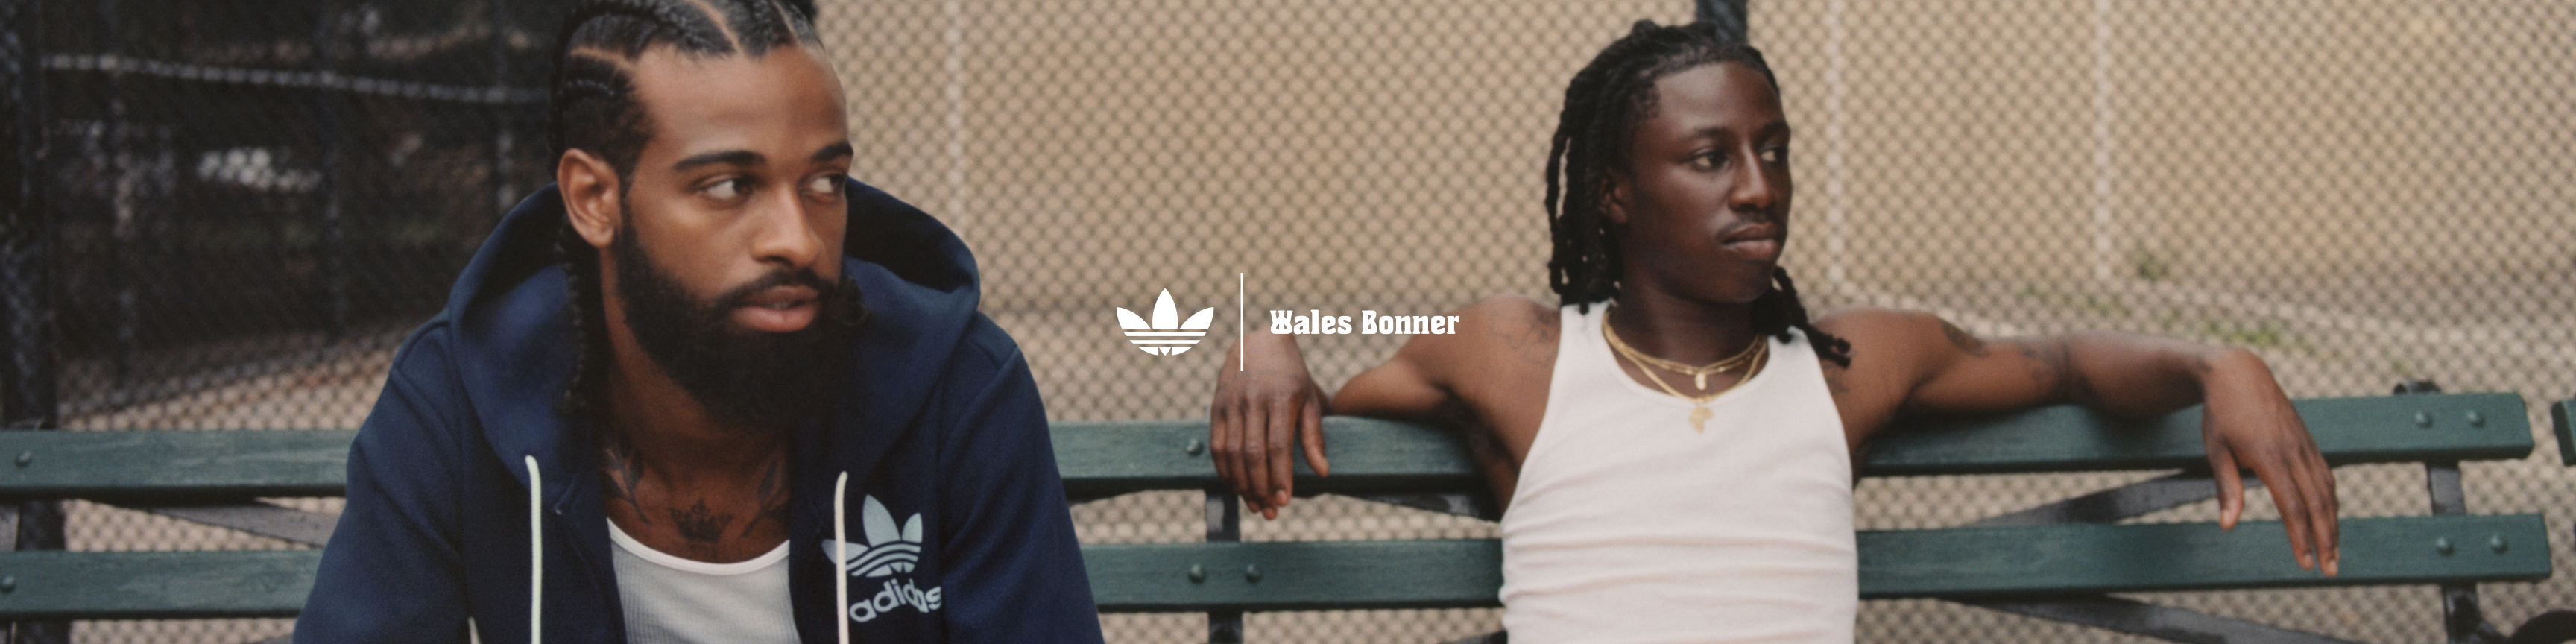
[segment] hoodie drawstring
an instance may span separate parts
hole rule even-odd
[[[531,557],[530,632],[528,641],[532,644],[540,644],[542,621],[541,615],[543,582],[542,500],[542,487],[537,460],[530,454],[525,459],[529,480],[529,522]]]
[[[834,583],[840,614],[834,619],[838,626],[838,644],[850,644],[850,606],[847,586],[849,575],[848,542],[846,538],[846,487],[848,476],[845,470],[837,476],[833,501],[834,515],[834,535],[836,568],[839,572]]]

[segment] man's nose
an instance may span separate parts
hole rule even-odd
[[[1783,178],[1780,172],[1762,162],[1758,153],[1751,153],[1741,162],[1736,164],[1737,174],[1728,197],[1730,206],[1735,210],[1747,212],[1769,212],[1778,199],[1780,187],[1776,182]]]
[[[763,263],[779,263],[792,268],[809,267],[817,261],[825,245],[821,235],[807,215],[802,199],[793,190],[771,190],[753,209],[752,216],[756,219],[752,253]]]

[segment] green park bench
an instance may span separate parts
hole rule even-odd
[[[2338,642],[2342,640],[2117,597],[2108,593],[2370,585],[2437,585],[2450,642],[2506,641],[2478,610],[2475,583],[2544,580],[2553,573],[2545,524],[2539,514],[2470,515],[2460,482],[2462,461],[2523,459],[2535,448],[2524,402],[2515,394],[2418,394],[2295,401],[2330,464],[2422,463],[2428,476],[2430,515],[2342,519],[2342,575],[2330,578],[2296,568],[2277,522],[2250,522],[2230,532],[2209,523],[2120,524],[2119,520],[2212,497],[2195,409],[2148,421],[2122,423],[2067,406],[1974,420],[1926,422],[1885,439],[1862,466],[1865,477],[2172,469],[2178,473],[1954,527],[1860,533],[1861,593],[1866,599],[1933,598],[2178,641]],[[1207,612],[1212,642],[1241,642],[1244,612],[1497,606],[1501,550],[1496,539],[1240,542],[1239,508],[1212,471],[1204,421],[1059,422],[1052,431],[1068,497],[1077,503],[1148,490],[1206,491],[1207,541],[1089,545],[1082,549],[1102,612]],[[304,431],[0,431],[0,494],[19,500],[80,498],[312,545],[327,543],[333,519],[258,501],[262,498],[340,496],[351,430]],[[0,620],[290,617],[300,609],[319,559],[319,550],[145,552],[0,551]],[[1336,473],[1324,478],[1300,475],[1298,492],[1338,494],[1491,519],[1482,483],[1462,445],[1446,431],[1412,424],[1336,416],[1326,420]],[[2564,458],[2576,465],[2570,401],[2553,406]]]

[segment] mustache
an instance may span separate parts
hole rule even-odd
[[[782,286],[804,286],[814,290],[824,313],[823,321],[846,330],[863,326],[871,317],[862,300],[861,291],[853,277],[844,273],[837,283],[826,280],[810,268],[796,270],[778,269],[727,291],[712,300],[713,305],[703,314],[721,318],[724,311],[746,306],[749,299],[762,291]]]
[[[728,290],[714,299],[715,309],[719,311],[728,310],[745,306],[747,301],[759,292],[783,286],[804,286],[813,290],[820,296],[828,296],[832,294],[836,285],[826,281],[809,268],[791,271],[784,269],[774,270],[756,279]]]

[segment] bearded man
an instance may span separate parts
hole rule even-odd
[[[840,88],[805,17],[770,0],[583,0],[565,22],[551,104],[557,180],[508,214],[456,283],[446,309],[406,341],[350,455],[347,503],[295,637],[314,642],[1100,642],[1099,629],[1034,383],[1014,342],[978,311],[977,268],[960,239],[921,211],[847,178],[853,159]]]

